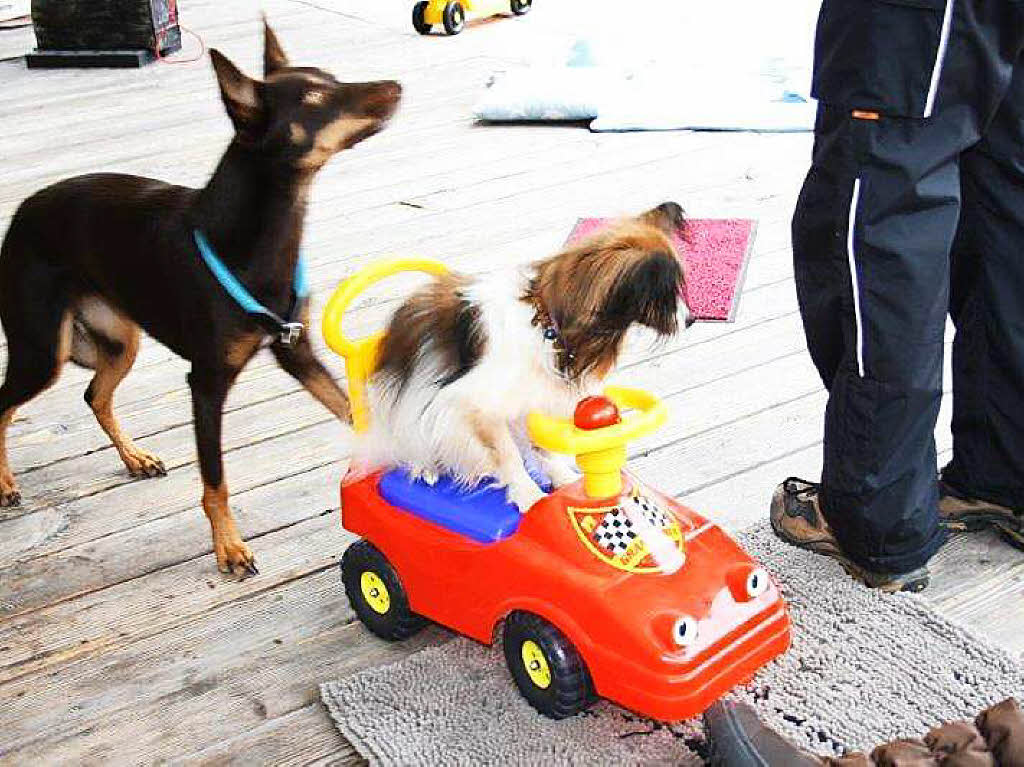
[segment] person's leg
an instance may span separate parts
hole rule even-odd
[[[943,333],[948,302],[949,253],[959,214],[959,154],[976,142],[1006,90],[1009,70],[1002,60],[1009,35],[1019,36],[1021,8],[970,0],[947,0],[945,7],[831,0],[823,8],[818,30],[815,88],[824,105],[818,120],[814,160],[793,221],[795,274],[810,352],[830,392],[825,421],[822,491],[805,483],[783,483],[773,500],[772,524],[786,540],[834,555],[856,573],[904,573],[922,566],[943,541],[937,513],[936,459],[933,432],[941,398]]]
[[[936,458],[933,433],[941,400],[943,341],[948,289],[948,255],[959,214],[958,155],[976,138],[968,125],[901,118],[859,119],[845,107],[823,106],[819,117],[813,167],[807,177],[794,218],[793,237],[795,275],[809,351],[830,394],[825,416],[822,488],[796,482],[783,483],[773,501],[772,522],[783,539],[840,559],[856,577],[881,588],[919,590],[927,578],[917,572],[944,540],[937,520]],[[889,574],[915,573],[908,581]]]
[[[960,233],[954,251],[951,313],[957,328],[953,354],[954,415],[953,420],[954,455],[942,474],[947,497],[943,502],[943,517],[962,528],[993,524],[1005,532],[1009,540],[1024,548],[1024,337],[1024,107],[1024,57],[1016,65],[1008,92],[979,144],[964,155],[962,166],[963,208]]]
[[[847,262],[836,238],[845,227],[855,169],[848,137],[846,110],[820,105],[816,122],[812,165],[802,187],[792,221],[795,284],[808,350],[825,387],[829,389],[847,349],[844,334],[844,308],[850,298]]]

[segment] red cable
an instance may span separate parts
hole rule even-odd
[[[192,30],[179,23],[179,29],[186,31],[191,35],[200,43],[201,49],[198,55],[191,58],[181,59],[172,59],[162,56],[160,52],[162,46],[165,33],[161,33],[156,37],[155,52],[156,59],[162,63],[171,64],[179,64],[195,62],[203,58],[206,52],[206,47],[205,42],[201,36]]]

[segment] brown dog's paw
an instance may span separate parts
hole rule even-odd
[[[20,505],[21,501],[21,495],[18,490],[17,485],[11,472],[4,466],[0,471],[0,508],[11,507]]]
[[[166,475],[167,471],[161,459],[154,455],[138,448],[133,448],[130,452],[126,451],[122,456],[125,464],[131,476],[147,478]]]
[[[0,484],[0,508],[19,506],[21,503],[21,494],[14,485],[7,487]]]
[[[219,571],[226,574],[232,574],[241,579],[245,578],[251,575],[258,575],[259,571],[256,566],[253,551],[239,538],[227,539],[215,541],[215,552]]]

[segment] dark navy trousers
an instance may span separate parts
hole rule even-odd
[[[861,565],[877,571],[904,572],[924,564],[944,541],[938,521],[937,455],[933,436],[943,389],[944,328],[949,313],[957,329],[953,351],[954,453],[944,478],[968,494],[1024,510],[1024,0],[824,0],[817,27],[813,92],[819,102],[812,163],[799,198],[792,229],[796,285],[809,351],[829,394],[825,420],[822,483],[823,511],[845,551]]]

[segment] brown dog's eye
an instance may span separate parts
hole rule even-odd
[[[326,100],[326,92],[319,90],[313,90],[306,93],[303,98],[303,104],[318,106],[323,105]]]

